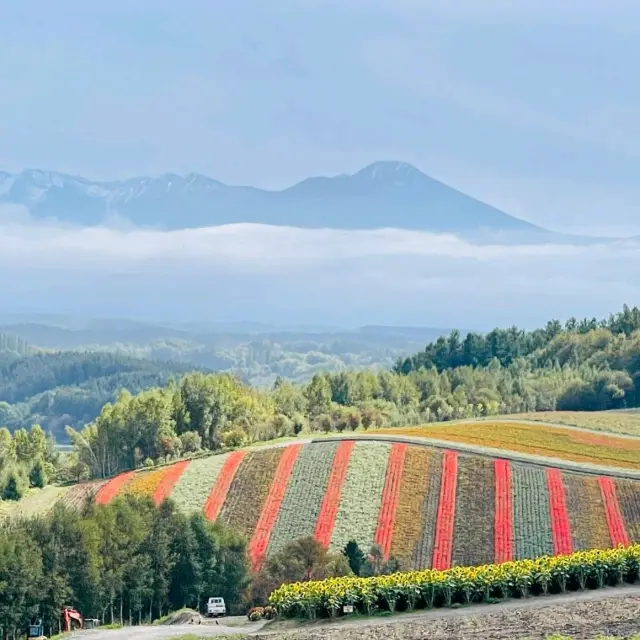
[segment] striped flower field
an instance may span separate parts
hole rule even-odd
[[[147,495],[158,504],[169,496],[186,513],[202,512],[210,520],[220,519],[247,536],[250,558],[255,568],[294,539],[311,535],[331,550],[340,550],[352,538],[364,549],[378,543],[385,557],[397,557],[403,569],[445,569],[455,566],[481,565],[551,555],[567,555],[573,552],[640,542],[640,481],[567,471],[538,465],[404,443],[364,441],[358,438],[234,452],[122,475],[100,483],[85,483],[60,493],[60,499],[70,507],[90,498],[103,505],[124,494]]]

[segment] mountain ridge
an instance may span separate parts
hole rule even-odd
[[[156,178],[146,176],[117,181],[95,181],[59,172],[27,169],[17,174],[0,172],[0,203],[26,206],[35,219],[56,219],[63,222],[95,226],[114,216],[125,218],[137,225],[171,229],[194,228],[243,222],[314,228],[367,229],[388,227],[441,232],[515,232],[540,236],[553,235],[549,231],[504,212],[430,177],[408,163],[393,161],[379,161],[371,164],[352,174],[310,177],[281,190],[267,190],[249,186],[228,185],[198,173],[190,173],[184,176],[166,173]]]

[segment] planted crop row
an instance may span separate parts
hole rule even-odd
[[[220,469],[215,483],[211,489],[203,507],[205,518],[211,521],[215,521],[219,516],[228,494],[230,488],[238,470],[245,457],[246,452],[242,451],[237,451],[230,454],[224,461]]]
[[[176,483],[174,488],[170,495],[171,499],[175,501],[179,508],[188,513],[202,512],[212,487],[216,484],[218,477],[229,454],[223,454],[194,459],[184,471]]]
[[[303,447],[295,463],[286,493],[283,499],[270,539],[267,551],[268,555],[278,554],[291,540],[313,536],[318,522],[322,500],[326,494],[329,477],[338,444],[333,442],[307,445]]]
[[[621,510],[623,515],[626,531],[633,542],[640,541],[640,483],[626,480],[618,480],[616,483],[616,488]]]
[[[495,482],[495,520],[494,545],[495,563],[501,563],[513,560],[514,554],[513,504],[512,495],[512,480],[511,467],[508,460],[496,459],[494,464]]]
[[[388,462],[380,512],[376,531],[374,537],[374,543],[381,548],[385,559],[389,559],[400,491],[402,476],[407,448],[407,444],[393,444]]]
[[[285,448],[273,448],[248,453],[241,461],[230,487],[220,513],[221,520],[230,527],[238,531],[250,539],[252,537],[281,456]]]
[[[107,483],[104,481],[95,481],[93,482],[85,482],[74,485],[61,497],[60,502],[65,506],[74,509],[79,509],[89,502],[94,499],[99,489]]]
[[[494,513],[495,504],[494,485],[494,465],[491,459],[472,456],[459,458],[455,524],[453,540],[452,566],[466,566],[476,564],[486,564],[494,562],[494,543],[496,523]]]
[[[339,508],[342,491],[354,446],[354,442],[344,441],[339,444],[333,460],[326,493],[323,498],[315,530],[315,539],[326,548],[331,542],[335,525],[335,521]]]
[[[497,422],[493,423],[488,421],[444,426],[440,425],[396,429],[380,430],[382,434],[429,438],[505,450],[566,460],[623,468],[640,470],[640,439],[628,439],[602,434],[595,437],[580,431],[540,424]]]
[[[97,504],[102,505],[109,504],[116,496],[119,492],[125,488],[130,481],[134,478],[136,474],[133,470],[119,475],[112,478],[99,488],[95,499]]]
[[[617,496],[616,488],[614,483],[610,478],[600,477],[599,481],[604,504],[605,508],[605,512],[610,534],[612,546],[624,545],[628,545],[629,541],[627,533],[625,529],[623,518]]]
[[[426,494],[428,495],[430,483],[433,482],[433,467],[436,462],[436,452],[422,447],[409,446],[406,452],[396,513],[393,536],[391,544],[391,555],[399,561],[402,567],[408,568],[412,566],[412,562],[415,551],[418,546],[423,530],[423,508]]]
[[[295,462],[303,445],[294,445],[286,448],[280,458],[270,486],[257,524],[249,545],[249,556],[254,569],[258,569],[264,559],[273,527],[276,521]]]
[[[341,495],[330,547],[336,551],[342,550],[347,543],[356,536],[359,543],[364,549],[370,548],[373,543],[385,480],[387,464],[392,445],[360,442],[355,444],[350,460]]]
[[[547,469],[547,482],[549,494],[549,501],[553,547],[553,551],[554,555],[569,555],[572,551],[572,546],[570,526],[566,503],[566,495],[561,471],[557,469]]]
[[[605,516],[604,507],[597,477],[574,474],[563,474],[566,491],[567,505],[569,517],[570,528],[572,535],[572,548],[576,551],[582,551],[592,549],[602,549],[611,546],[611,542]]]
[[[344,605],[353,606],[356,612],[370,614],[379,609],[394,611],[398,609],[412,610],[417,607],[449,606],[459,602],[489,601],[497,597],[521,597],[547,593],[551,590],[563,592],[569,589],[583,589],[589,586],[599,587],[638,580],[640,567],[640,545],[604,550],[578,552],[568,556],[548,557],[475,567],[456,567],[444,571],[430,570],[402,573],[371,578],[350,577],[283,585],[271,594],[270,601],[281,616],[310,618],[341,615]]]

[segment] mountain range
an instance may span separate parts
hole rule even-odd
[[[84,226],[95,226],[114,218],[123,218],[137,225],[171,230],[237,223],[255,223],[312,228],[358,229],[395,228],[441,232],[472,233],[486,232],[541,236],[552,236],[550,232],[494,208],[430,177],[407,163],[385,161],[372,164],[354,174],[331,177],[312,177],[283,190],[273,191],[243,186],[230,186],[199,174],[182,175],[166,174],[156,178],[142,177],[120,181],[100,182],[61,173],[28,169],[15,175],[0,171],[0,204],[23,205],[35,219],[51,219]]]

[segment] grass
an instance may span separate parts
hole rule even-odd
[[[636,436],[640,437],[640,412],[624,411],[617,412],[613,411],[593,412],[542,412],[517,414],[503,417],[499,419],[518,419],[575,426],[600,431]]]

